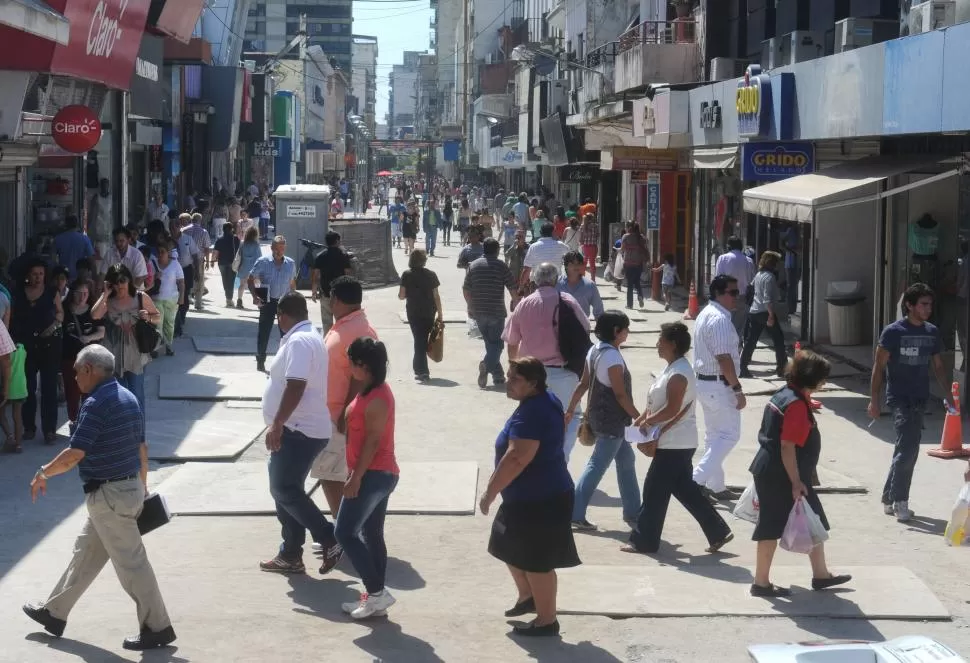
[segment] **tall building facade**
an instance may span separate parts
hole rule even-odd
[[[372,36],[354,35],[353,40],[352,55],[353,67],[351,79],[352,94],[356,101],[356,114],[364,118],[364,122],[372,134],[376,135],[376,81],[377,75],[378,39]]]
[[[418,95],[417,90],[419,63],[420,58],[423,54],[417,51],[404,51],[403,56],[403,64],[397,64],[393,66],[389,79],[389,101],[387,121],[389,129],[389,138],[401,137],[400,132],[413,132],[415,121]]]
[[[309,46],[319,46],[335,65],[349,76],[352,69],[353,31],[353,0],[304,0],[300,2],[283,1],[285,2],[253,2],[249,6],[243,51],[275,53],[284,48],[298,33],[300,15],[306,15]]]

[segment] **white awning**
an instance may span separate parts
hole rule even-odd
[[[70,24],[68,19],[39,0],[0,0],[0,23],[63,45],[68,45],[70,32]]]
[[[743,191],[743,206],[745,211],[763,216],[801,222],[810,222],[817,211],[878,200],[958,174],[956,167],[910,184],[874,194],[859,195],[859,189],[881,182],[890,177],[913,171],[938,172],[938,164],[946,157],[901,157],[877,156],[847,162],[813,173],[796,176]]]
[[[709,148],[695,148],[691,151],[692,169],[731,169],[737,164],[738,150],[737,146],[729,146],[731,147]]]

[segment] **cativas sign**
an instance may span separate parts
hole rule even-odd
[[[646,230],[659,230],[661,219],[661,178],[659,173],[652,173],[648,176],[647,185]]]
[[[738,134],[742,137],[752,137],[767,136],[770,131],[771,117],[773,106],[771,77],[762,73],[760,65],[754,64],[748,66],[742,79],[738,81],[736,95],[736,106],[738,121]]]
[[[814,144],[807,142],[756,142],[743,144],[741,148],[742,170],[742,181],[775,181],[815,171],[815,159]]]
[[[55,143],[65,151],[77,154],[83,154],[96,147],[101,137],[102,127],[99,118],[90,108],[80,105],[70,105],[61,109],[54,117],[51,122],[51,135]]]

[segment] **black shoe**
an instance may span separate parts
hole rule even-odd
[[[744,369],[739,372],[739,378],[744,378],[751,379],[754,377],[751,373],[751,372],[745,369]]]
[[[533,621],[527,625],[513,627],[513,634],[526,637],[549,637],[558,636],[560,632],[560,626],[558,620],[543,626],[536,626]]]
[[[509,618],[521,616],[530,613],[534,613],[536,610],[534,599],[534,597],[530,597],[518,602],[510,609],[504,612],[504,616]]]
[[[26,615],[43,626],[46,631],[56,637],[61,637],[66,626],[66,621],[53,617],[50,613],[48,609],[39,605],[28,603],[23,605],[23,610]]]
[[[847,583],[852,579],[852,576],[848,574],[843,574],[839,575],[834,575],[828,578],[812,578],[812,589],[816,591],[827,589],[831,587]]]
[[[706,552],[711,553],[717,553],[720,549],[733,540],[734,536],[733,532],[729,532],[724,538],[719,541],[715,543],[710,545],[706,550]]]
[[[343,554],[343,550],[341,546],[335,542],[323,549],[322,558],[323,556],[323,563],[319,570],[319,574],[327,574],[338,564]]]
[[[791,596],[791,590],[787,588],[778,587],[772,584],[765,586],[754,584],[750,585],[750,595],[755,597],[772,598],[786,597]]]
[[[265,361],[266,360],[257,359],[257,371],[265,373],[266,372]]]
[[[145,650],[167,646],[176,639],[176,635],[171,625],[159,631],[152,631],[146,627],[142,629],[139,635],[126,638],[123,642],[123,648],[127,650]]]
[[[479,371],[478,376],[477,383],[480,389],[486,389],[487,383],[488,371],[487,373],[485,362],[482,360],[479,364]]]
[[[724,489],[724,490],[717,492],[710,491],[710,495],[715,499],[719,501],[727,501],[736,500],[739,498],[740,494],[729,489]]]

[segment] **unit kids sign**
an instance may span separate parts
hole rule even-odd
[[[736,105],[738,121],[738,134],[742,137],[756,137],[767,136],[770,132],[770,123],[773,106],[771,79],[767,74],[763,74],[760,65],[752,64],[747,67],[744,77],[737,82]]]
[[[70,105],[63,108],[56,114],[51,122],[51,135],[55,143],[65,151],[77,154],[83,154],[96,147],[101,137],[102,127],[99,118],[90,108],[80,105]]]

